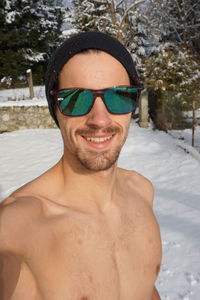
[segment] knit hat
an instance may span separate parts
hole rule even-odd
[[[54,97],[50,93],[55,87],[59,77],[59,73],[68,60],[78,53],[87,49],[96,49],[104,51],[116,58],[125,68],[128,73],[131,80],[132,84],[136,85],[140,85],[140,83],[133,61],[131,56],[127,49],[116,39],[104,33],[97,31],[89,31],[80,33],[69,38],[54,52],[50,60],[47,68],[46,77],[45,87],[46,95],[51,116],[58,126],[58,122],[55,113]]]

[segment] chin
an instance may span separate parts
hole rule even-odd
[[[98,171],[104,171],[109,169],[115,165],[118,159],[120,153],[121,147],[119,147],[112,151],[105,150],[107,151],[104,151],[98,152],[87,150],[89,151],[84,151],[79,149],[76,153],[77,160],[78,160],[82,167],[83,167],[88,170],[97,172]]]

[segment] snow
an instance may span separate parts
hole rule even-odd
[[[16,11],[10,11],[12,12],[8,12],[6,15],[6,17],[5,22],[9,24],[13,22],[15,20],[17,13]]]
[[[192,111],[185,111],[184,114],[185,116],[192,117]],[[195,115],[199,118],[200,118],[200,108],[195,111]]]
[[[130,133],[119,160],[119,166],[129,169],[138,171],[148,178],[153,182],[155,189],[155,195],[154,210],[160,225],[162,238],[163,250],[163,258],[160,275],[157,280],[156,284],[161,296],[162,300],[199,300],[200,290],[200,194],[200,156],[199,152],[189,146],[190,141],[185,137],[189,135],[189,130],[182,132],[185,141],[177,139],[181,132],[173,132],[174,138],[166,133],[153,130],[151,128],[145,129],[140,128],[133,123],[130,129]],[[1,167],[0,182],[0,200],[23,184],[29,181],[43,172],[57,162],[62,153],[62,142],[60,133],[58,129],[51,129],[41,130],[24,130],[1,134],[0,137],[0,163]],[[197,139],[198,147],[200,147],[200,139]],[[198,126],[197,131],[199,137],[200,129]],[[185,151],[183,146],[187,147],[187,151]]]
[[[191,146],[192,142],[191,129],[180,130],[176,130],[170,131],[169,132],[170,135],[175,138],[175,144],[191,154],[192,155],[196,157],[196,159],[199,159],[200,155],[200,126],[196,126],[195,128],[195,132],[194,136],[195,140],[194,139],[195,148]]]
[[[9,89],[1,90],[0,93],[0,106],[14,106],[18,105],[22,106],[27,104],[24,103],[28,102],[26,103],[30,105],[39,105],[34,103],[36,103],[36,99],[32,100],[21,100],[24,99],[28,99],[29,95],[29,89],[27,88],[19,88],[17,89]],[[44,106],[44,103],[47,103],[45,99],[45,90],[44,86],[34,86],[34,92],[38,102],[42,102]],[[8,101],[8,99],[14,99],[18,101]]]
[[[25,50],[29,53],[24,53],[24,58],[32,62],[39,62],[44,61],[44,58],[46,54],[45,52],[40,52],[42,53],[37,52],[33,52],[32,49],[27,49]],[[29,74],[31,71],[30,69],[30,71]]]
[[[0,102],[0,107],[3,106],[3,107],[8,106],[47,106],[47,101],[44,99],[33,98],[33,99],[28,100],[10,101]]]
[[[63,37],[71,37],[69,36],[74,35],[78,33],[78,30],[74,29],[65,29],[67,30],[63,30],[62,33]]]
[[[11,6],[12,1],[10,0],[6,0],[5,3],[5,9],[8,10],[12,7]]]

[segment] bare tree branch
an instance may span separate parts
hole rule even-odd
[[[183,9],[182,11],[177,0],[175,0],[177,8],[178,8],[179,16],[182,21],[184,21],[185,17],[185,14],[183,17],[183,12],[185,12]],[[185,8],[185,4],[184,2],[184,6]]]
[[[192,14],[192,12],[197,5],[200,4],[200,1],[199,1],[192,6],[194,7],[191,7],[187,13],[186,17],[187,19],[190,14],[191,12]]]
[[[114,24],[116,24],[116,12],[115,1],[114,0],[108,1],[110,0],[107,0],[108,7],[110,8],[111,17],[113,25]]]
[[[122,23],[123,25],[125,19],[127,16],[129,11],[135,7],[139,5],[140,5],[140,4],[145,2],[145,0],[140,0],[136,2],[129,7],[128,7],[124,13],[123,17],[121,21],[120,26],[122,26]]]
[[[121,0],[117,3],[116,4],[116,8],[118,8],[124,1],[125,0]]]

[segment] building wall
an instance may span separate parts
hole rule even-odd
[[[16,130],[25,129],[33,129],[35,128],[40,129],[53,128],[57,128],[57,127],[50,115],[48,107],[44,106],[39,106],[33,105],[35,106],[1,106],[0,109],[0,133],[4,132],[8,132]]]

